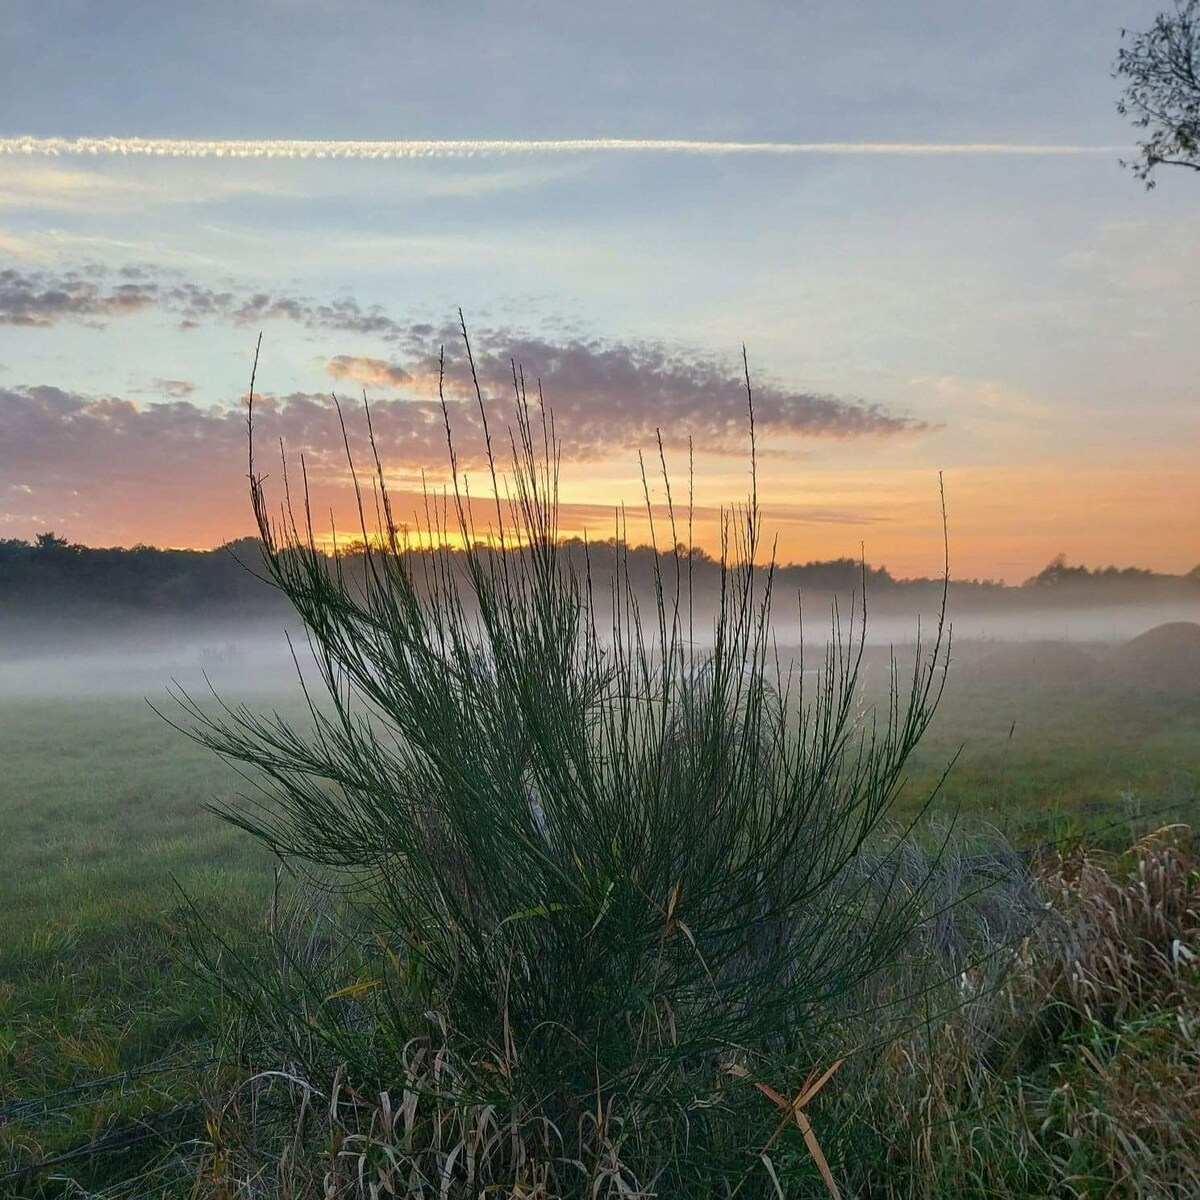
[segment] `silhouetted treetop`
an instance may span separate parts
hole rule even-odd
[[[1117,111],[1132,118],[1134,126],[1146,132],[1146,137],[1139,145],[1140,157],[1127,165],[1150,187],[1154,186],[1153,172],[1159,165],[1176,165],[1200,171],[1200,0],[1175,0],[1173,10],[1159,14],[1147,31],[1131,34],[1124,30],[1122,36],[1127,42],[1119,51],[1114,74],[1125,86]]]

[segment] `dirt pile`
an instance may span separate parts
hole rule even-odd
[[[1170,622],[1150,630],[1113,651],[1105,666],[1105,676],[1114,684],[1143,691],[1178,694],[1200,695],[1200,623],[1186,622]]]

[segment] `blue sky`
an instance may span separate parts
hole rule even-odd
[[[1106,142],[1125,140],[1112,108],[1108,73],[1120,27],[1148,24],[1154,4],[1109,2],[895,3],[514,3],[465,5],[452,12],[437,6],[379,1],[236,0],[187,4],[125,0],[119,5],[12,0],[5,6],[6,44],[20,71],[6,73],[2,107],[15,130],[42,135],[138,133],[202,137],[427,138],[596,136],[742,138],[769,140],[1016,140]]]
[[[745,465],[725,442],[741,343],[778,414],[763,461],[786,558],[859,552],[907,574],[937,570],[936,472],[946,471],[958,573],[1023,578],[1061,549],[1074,559],[1186,570],[1200,559],[1200,497],[1193,476],[1200,435],[1200,184],[1165,172],[1152,193],[1116,164],[1134,138],[1115,111],[1111,67],[1122,28],[1148,25],[1157,6],[1143,3],[474,5],[451,14],[428,6],[373,3],[10,3],[0,20],[11,69],[0,75],[0,137],[215,139],[651,139],[850,143],[835,153],[527,152],[373,160],[0,154],[0,271],[7,271],[8,324],[0,324],[0,535],[25,536],[50,525],[82,541],[206,544],[247,531],[229,431],[259,327],[265,331],[264,387],[280,399],[360,387],[401,406],[398,436],[422,413],[422,334],[433,344],[461,305],[498,363],[519,345],[561,390],[547,399],[583,429],[565,495],[581,515],[636,495],[636,445],[657,423],[684,422],[715,441],[698,456],[698,496],[714,506],[745,488]],[[951,143],[1076,147],[1078,153],[943,153]],[[397,477],[413,479],[430,448],[419,438],[393,448]],[[282,431],[319,440],[308,407],[280,403]],[[851,153],[857,143],[910,145],[906,153]]]

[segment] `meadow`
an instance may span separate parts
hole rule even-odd
[[[121,650],[13,664],[0,714],[0,1004],[0,1183],[14,1195],[312,1197],[727,1198],[1091,1194],[1092,1185],[1166,1195],[1200,1181],[1188,1083],[1141,1125],[1094,1121],[1122,1092],[1109,1073],[1134,1038],[1134,1083],[1190,1076],[1198,909],[1190,830],[1200,776],[1200,625],[1171,622],[1118,645],[980,643],[952,649],[944,580],[931,633],[908,648],[869,644],[839,624],[788,673],[775,641],[770,571],[762,570],[757,490],[731,516],[719,562],[676,540],[666,554],[611,544],[610,587],[595,589],[591,558],[557,540],[557,446],[518,385],[512,473],[502,491],[492,453],[495,523],[484,537],[466,504],[431,506],[425,549],[400,544],[379,458],[372,487],[379,525],[351,558],[330,557],[287,507],[280,524],[250,463],[257,563],[306,630],[313,658],[292,690],[273,694],[265,659],[230,646],[192,647],[232,704],[167,686]],[[17,555],[36,568],[84,561],[58,544]]]
[[[40,1196],[179,1193],[178,1145],[202,1146],[214,1138],[203,1088],[217,1088],[220,1066],[212,1061],[228,1017],[221,988],[195,965],[189,906],[233,941],[256,947],[270,919],[275,862],[252,838],[207,811],[207,803],[231,800],[244,782],[209,750],[189,741],[134,695],[88,698],[9,698],[0,703],[0,1166],[0,1194]],[[897,816],[915,811],[957,753],[930,811],[939,820],[954,816],[964,830],[992,825],[1017,847],[1126,847],[1156,827],[1181,822],[1200,828],[1200,706],[1193,696],[1041,678],[993,679],[975,669],[996,647],[968,646],[959,651],[936,719],[912,757]],[[252,707],[298,713],[295,689],[253,696]],[[119,1192],[122,1183],[153,1167],[132,1192]]]

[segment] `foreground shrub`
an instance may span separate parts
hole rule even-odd
[[[932,719],[949,654],[941,623],[904,678],[893,664],[889,702],[868,712],[859,697],[862,628],[836,632],[813,683],[776,657],[770,627],[773,562],[761,560],[758,498],[725,515],[716,616],[704,622],[692,586],[691,511],[676,513],[660,442],[666,516],[646,499],[650,527],[667,525],[674,552],[640,596],[619,550],[614,578],[599,580],[558,542],[558,449],[549,415],[514,372],[514,413],[506,478],[487,440],[488,518],[469,494],[451,438],[453,405],[444,402],[451,473],[448,493],[427,499],[426,523],[409,538],[394,518],[377,450],[369,489],[358,481],[362,537],[361,570],[319,550],[305,480],[302,504],[272,513],[251,449],[252,498],[269,574],[307,626],[322,687],[310,695],[310,730],[239,707],[207,712],[188,700],[198,738],[255,773],[262,796],[224,815],[263,841],[318,889],[344,897],[321,917],[276,921],[278,970],[244,969],[225,951],[219,969],[242,1002],[258,1063],[274,1063],[326,1113],[343,1153],[397,1194],[648,1195],[773,1194],[781,1187],[837,1190],[806,1107],[834,1087],[846,1056],[871,1057],[912,1021],[916,1002],[968,967],[961,947],[920,955],[948,906],[934,886],[939,854],[914,856],[909,836],[884,833],[907,759]],[[438,547],[465,545],[461,570]]]

